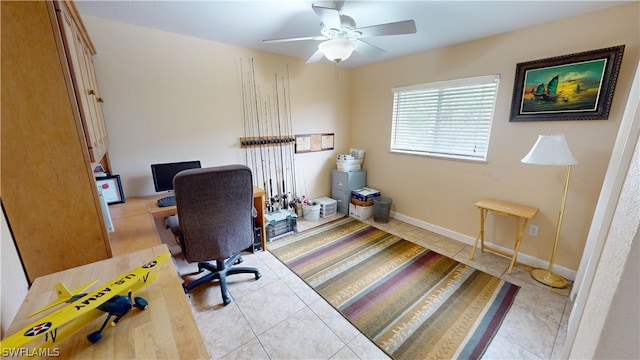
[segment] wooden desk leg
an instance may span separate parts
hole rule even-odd
[[[516,217],[515,241],[514,250],[511,263],[507,272],[509,274],[511,274],[513,268],[517,262],[517,258],[519,249],[528,221],[528,219],[524,219],[522,226],[520,226],[520,218]]]
[[[480,208],[480,229],[478,234],[475,240],[473,248],[469,257],[469,259],[473,259],[474,257],[477,246],[478,240],[481,239],[481,251],[484,252],[484,223],[486,218],[487,210]]]

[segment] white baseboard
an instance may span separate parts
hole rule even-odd
[[[450,238],[467,244],[473,246],[475,239],[474,237],[453,231],[449,229],[420,220],[392,211],[390,217],[421,228]],[[519,252],[518,257],[518,262],[536,268],[540,268],[547,269],[549,265],[548,261],[533,257],[529,255]],[[575,280],[576,276],[576,271],[556,264],[553,269],[555,273],[571,281]],[[502,250],[508,252],[512,252],[513,249],[504,247],[485,241],[485,244]]]

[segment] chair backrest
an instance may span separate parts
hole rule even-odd
[[[248,248],[253,242],[253,190],[251,169],[243,165],[230,165],[226,166],[187,170],[180,172],[175,176],[173,181],[180,228],[182,232],[182,246],[185,259],[190,262],[226,259]]]

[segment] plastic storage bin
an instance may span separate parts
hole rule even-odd
[[[290,233],[297,233],[297,216],[286,210],[278,210],[278,211],[266,213],[264,216],[265,220],[266,240],[269,242]]]
[[[320,204],[315,203],[317,204],[311,205],[303,205],[302,207],[304,220],[310,221],[314,221],[319,219],[320,215],[320,208],[321,208]]]
[[[320,216],[324,218],[334,215],[337,213],[337,200],[329,198],[330,197],[322,197],[314,200],[314,202],[320,205]]]
[[[375,197],[374,200],[374,221],[380,223],[388,223],[389,219],[390,210],[392,202],[392,199],[387,197]]]

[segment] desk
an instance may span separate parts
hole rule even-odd
[[[517,261],[517,257],[519,249],[528,221],[538,213],[538,208],[492,199],[483,199],[474,205],[480,209],[480,229],[478,235],[475,240],[473,248],[469,258],[473,259],[477,246],[478,240],[481,239],[481,249],[482,253],[486,249],[511,258],[511,262],[507,274],[511,274],[513,268]],[[484,244],[484,226],[486,217],[489,211],[502,215],[512,216],[516,218],[515,241],[513,255],[499,249],[488,246]]]
[[[149,303],[149,307],[143,311],[134,309],[115,326],[105,328],[104,338],[97,343],[92,344],[86,339],[87,334],[100,328],[106,316],[102,316],[57,346],[61,358],[89,359],[93,358],[114,359],[128,358],[147,359],[198,359],[209,358],[204,342],[191,311],[172,259],[167,259],[155,269],[161,274],[156,280],[133,295],[144,297]],[[33,322],[35,318],[26,318],[26,315],[38,309],[56,299],[54,285],[59,282],[65,283],[70,289],[92,280],[98,280],[97,284],[91,287],[90,291],[121,274],[136,268],[159,255],[168,251],[166,245],[159,245],[154,247],[36,278],[7,333],[11,334]],[[27,346],[33,346],[35,342]]]
[[[114,226],[115,232],[110,234],[111,250],[114,255],[122,254],[143,249],[147,247],[161,244],[162,242],[158,234],[154,219],[157,218],[164,218],[177,214],[177,206],[161,207],[157,206],[157,200],[162,197],[166,196],[166,194],[144,197],[132,198],[128,198],[125,203],[119,204],[111,204],[109,208]],[[266,233],[264,217],[265,195],[265,190],[254,186],[253,191],[254,205],[257,212],[257,222],[262,226],[262,247],[266,252]]]
[[[256,221],[261,224],[262,238],[262,247],[266,252],[266,233],[264,217],[265,199],[265,190],[257,187],[253,187],[254,208],[255,206],[257,213]],[[154,218],[163,218],[177,214],[177,206],[161,207],[157,206],[157,200],[167,195],[157,195],[147,198],[146,203],[148,211],[152,216]]]
[[[111,249],[113,256],[132,252],[163,244],[154,220],[148,210],[146,198],[128,198],[125,203],[109,205],[109,209],[114,227],[115,231],[109,234]]]

